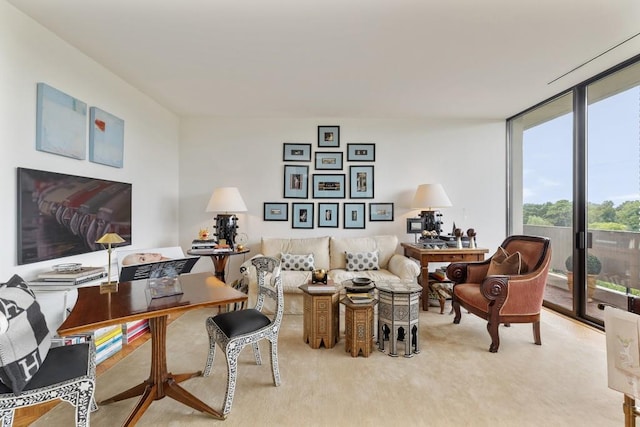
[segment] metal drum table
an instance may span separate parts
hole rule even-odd
[[[384,352],[384,342],[388,339],[390,343],[389,356],[397,356],[397,340],[404,340],[405,348],[405,357],[411,357],[419,352],[419,333],[418,329],[419,317],[419,304],[422,287],[414,282],[381,282],[375,282],[378,290],[378,349]]]

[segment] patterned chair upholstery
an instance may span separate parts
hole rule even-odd
[[[94,398],[95,380],[95,347],[92,341],[85,343],[56,347],[50,349],[41,367],[27,384],[21,393],[15,394],[10,387],[0,383],[0,417],[2,421],[2,427],[8,427],[13,424],[14,412],[16,408],[24,407],[58,399],[68,402],[75,407],[75,426],[80,427],[89,427],[90,412],[97,410]]]
[[[461,306],[470,312],[488,321],[487,328],[492,340],[489,351],[497,353],[500,343],[498,331],[499,324],[522,323],[533,323],[534,343],[541,345],[540,330],[540,315],[551,256],[550,240],[544,237],[516,235],[506,238],[500,247],[510,254],[520,253],[522,271],[518,275],[487,275],[492,260],[498,253],[486,260],[479,262],[462,262],[450,264],[447,269],[447,277],[454,282],[452,304],[455,311],[454,324],[461,323]]]
[[[283,289],[280,271],[280,261],[270,257],[257,257],[250,260],[256,269],[258,281],[258,296],[255,308],[233,311],[216,315],[207,319],[206,326],[209,336],[210,347],[206,365],[203,371],[203,376],[209,376],[214,362],[216,343],[225,352],[228,370],[227,381],[227,388],[222,412],[224,416],[230,412],[235,391],[237,372],[237,358],[243,348],[251,343],[257,365],[262,365],[258,342],[263,339],[268,339],[270,346],[273,383],[276,387],[280,385],[280,377],[278,364],[277,341],[284,310]],[[271,299],[275,304],[275,313],[270,316],[264,313],[265,299]],[[269,284],[266,277],[270,277]]]

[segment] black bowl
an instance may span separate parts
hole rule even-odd
[[[373,281],[369,278],[365,277],[357,277],[352,279],[352,284],[360,286],[368,285]]]

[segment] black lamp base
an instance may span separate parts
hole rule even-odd
[[[215,219],[216,223],[216,232],[214,233],[217,237],[218,244],[226,244],[232,247],[234,246],[235,239],[237,232],[237,217],[232,214],[218,214]]]

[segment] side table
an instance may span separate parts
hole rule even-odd
[[[230,256],[244,254],[245,254],[251,251],[248,249],[227,251],[225,252],[217,252],[213,249],[209,250],[205,249],[199,249],[195,250],[187,250],[187,254],[191,255],[200,256],[209,256],[212,261],[214,266],[215,276],[223,282],[225,282],[225,271],[226,265]]]
[[[377,300],[367,303],[353,303],[348,297],[344,297],[340,302],[345,306],[345,351],[350,352],[352,357],[357,357],[361,352],[364,358],[370,355],[373,345],[374,325],[373,327],[374,307],[377,304]]]
[[[418,329],[419,319],[419,303],[422,286],[412,282],[376,282],[379,300],[378,304],[378,349],[384,352],[384,342],[387,337],[390,342],[389,356],[397,357],[397,340],[404,339],[405,345],[405,357],[412,357],[414,353],[419,353],[419,333]]]
[[[303,338],[304,342],[309,344],[311,348],[318,349],[323,343],[326,348],[333,348],[339,339],[339,291],[335,286],[331,286],[329,290],[316,290],[310,291],[308,288],[309,284],[304,284],[299,287],[303,292]]]
[[[483,261],[485,255],[490,250],[479,248],[465,248],[459,249],[455,248],[439,249],[427,249],[417,244],[401,243],[405,256],[415,259],[420,263],[421,269],[420,277],[418,282],[422,287],[422,300],[423,310],[428,311],[429,304],[428,300],[429,284],[428,266],[429,262],[444,262],[449,263],[467,261]]]

